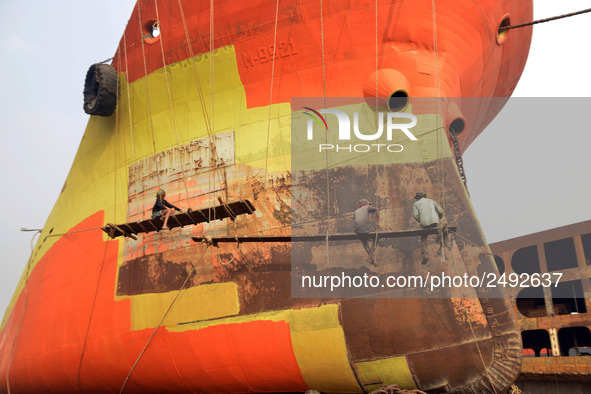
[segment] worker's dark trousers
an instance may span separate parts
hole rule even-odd
[[[440,230],[437,234],[436,236],[437,238],[436,242],[440,245],[440,249],[438,250],[441,250],[441,235],[443,232],[443,241],[445,246],[449,248],[449,241],[448,232],[446,231],[442,231]],[[428,235],[421,235],[421,252],[424,256],[428,254],[427,249],[428,244],[427,239]],[[434,224],[427,226],[422,226],[423,230],[424,229],[438,228],[438,223],[434,223]]]

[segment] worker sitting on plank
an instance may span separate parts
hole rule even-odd
[[[167,224],[170,216],[175,210],[181,213],[181,209],[171,204],[165,199],[166,193],[163,189],[159,189],[157,192],[156,202],[155,203],[152,210],[152,218],[164,217],[164,221],[162,229],[169,229]]]
[[[415,196],[416,201],[413,205],[413,216],[423,229],[434,228],[441,228],[437,235],[437,241],[440,245],[438,253],[439,256],[442,252],[442,247],[444,243],[449,249],[449,243],[447,231],[447,223],[443,220],[444,213],[442,209],[435,201],[428,199],[425,192],[417,192]],[[421,235],[421,242],[422,264],[426,264],[428,260],[427,241],[427,235]]]
[[[371,203],[366,199],[362,199],[358,201],[359,207],[354,213],[354,225],[355,223],[354,231],[358,234],[365,234],[362,238],[363,246],[368,255],[366,262],[374,266],[377,266],[374,261],[374,255],[375,253],[377,236],[373,237],[368,234],[373,230],[370,223],[369,214],[373,212],[376,216],[376,219],[379,225],[379,210],[371,205]],[[371,246],[369,245],[371,240]]]

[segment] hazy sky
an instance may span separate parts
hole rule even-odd
[[[91,64],[113,56],[136,0],[104,0],[100,2],[77,0],[23,1],[0,1],[0,48],[3,60],[0,64],[0,116],[3,121],[0,130],[0,166],[2,185],[0,204],[4,212],[0,235],[1,254],[0,265],[0,312],[4,313],[31,252],[31,233],[21,232],[21,227],[42,228],[64,183],[88,120],[82,109],[82,92],[86,71]],[[464,158],[472,201],[488,240],[492,242],[572,223],[591,219],[589,167],[591,144],[590,122],[569,128],[559,127],[559,115],[540,111],[539,116],[557,124],[556,130],[547,127],[542,135],[525,120],[511,128],[492,125],[494,132],[485,131],[467,151]],[[514,96],[527,97],[583,97],[591,95],[590,53],[586,41],[591,34],[591,13],[535,26],[528,63]],[[573,0],[558,2],[551,0],[534,0],[535,19],[547,17],[588,8],[590,0]]]
[[[471,199],[483,230],[490,243],[591,219],[591,206],[586,202],[591,196],[591,184],[589,180],[591,167],[591,122],[588,115],[591,110],[591,55],[586,42],[591,33],[591,13],[535,25],[529,56],[524,72],[512,97],[508,105],[492,124],[480,135],[463,156]],[[548,0],[534,0],[534,20],[590,8],[590,0],[572,0],[559,2]],[[507,125],[505,111],[514,107],[527,108],[527,115]],[[573,109],[569,110],[565,104],[573,104]],[[539,104],[538,112],[532,109]],[[578,99],[553,99],[557,97]],[[559,106],[563,111],[557,112]]]

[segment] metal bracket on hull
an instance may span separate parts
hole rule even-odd
[[[183,227],[196,224],[229,218],[234,221],[237,216],[245,214],[251,214],[256,210],[249,200],[241,200],[229,203],[222,203],[214,207],[206,208],[198,210],[193,210],[189,208],[186,212],[179,213],[171,215],[168,224],[169,228]],[[155,218],[146,220],[121,224],[108,224],[101,228],[112,238],[122,236],[137,239],[136,234],[153,232],[152,231],[161,231],[164,222],[163,218]]]

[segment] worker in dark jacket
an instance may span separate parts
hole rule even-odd
[[[157,193],[156,201],[153,207],[152,212],[152,218],[164,217],[164,221],[162,229],[170,229],[167,225],[169,217],[175,210],[181,213],[181,209],[171,204],[165,200],[166,193],[163,189],[159,189]]]

